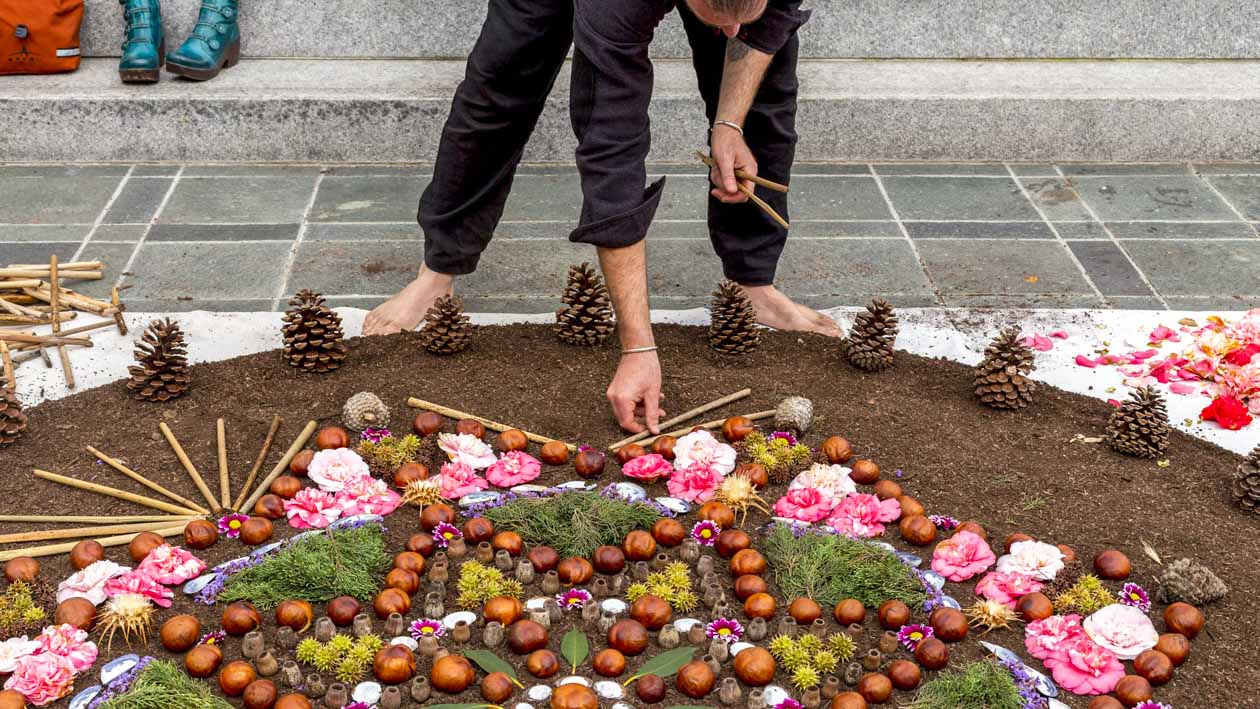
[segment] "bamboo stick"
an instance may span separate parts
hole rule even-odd
[[[788,186],[748,173],[740,169],[735,169],[734,174],[737,178],[751,181],[758,185],[777,192],[786,193],[790,191]],[[717,163],[709,156],[697,150],[695,154],[705,165],[711,168]]]
[[[223,418],[218,418],[216,424],[216,432],[220,482],[221,507],[226,509],[230,507],[231,502],[226,445],[225,423]]]
[[[34,288],[38,288],[42,285],[42,281],[38,279],[11,279],[9,280],[0,280],[0,290],[21,290]]]
[[[651,437],[640,442],[644,447],[649,446],[659,438],[666,436],[679,436],[684,435],[697,428],[712,430],[721,428],[727,419],[719,419],[692,426],[690,426]],[[763,420],[775,416],[776,411],[769,410],[743,415],[753,421]]]
[[[120,335],[125,336],[128,334],[128,329],[123,315],[124,307],[121,302],[119,288],[116,286],[111,289],[111,304],[114,312],[112,314],[114,321],[118,328]]]
[[[181,516],[189,514],[189,510],[167,502],[103,485],[96,484],[37,469],[33,471],[35,476],[48,481],[79,489],[128,501]]]
[[[70,552],[78,542],[67,542],[55,544],[10,550],[0,552],[0,563],[24,556],[35,557],[46,557]],[[100,538],[95,540],[104,547],[115,547],[129,544],[141,532]],[[183,535],[184,525],[161,528],[153,532],[163,537],[171,537]]]
[[[666,429],[720,407],[749,396],[753,392],[749,387],[737,392],[720,398],[690,410],[659,424],[659,429]],[[650,432],[644,431],[624,439],[609,446],[608,451],[615,451],[626,445],[633,443],[649,436]]]
[[[260,452],[238,495],[232,508],[240,512],[245,498],[251,489],[258,474],[270,450],[276,435],[283,421],[282,416],[274,415],[271,425]]]
[[[32,315],[0,314],[0,322],[8,323],[15,326],[22,325],[46,325],[52,323],[53,318],[42,314]],[[60,312],[57,318],[59,322],[63,322],[75,319],[78,313],[72,312]]]
[[[125,465],[120,461],[105,454],[93,447],[88,446],[84,449],[105,464],[135,481],[187,508],[187,513],[194,513],[198,515],[208,515],[210,511],[196,503],[139,474]]]
[[[60,264],[60,268],[67,271],[72,270],[101,270],[106,266],[102,261],[86,261],[84,262],[69,262]],[[47,264],[10,264],[6,268],[15,269],[37,270],[42,269],[47,270]]]
[[[133,524],[121,524],[48,530],[0,535],[0,544],[36,542],[60,539],[75,539],[105,535],[156,531],[171,526],[171,520]]]
[[[469,419],[478,421],[487,428],[500,432],[514,429],[519,430],[530,440],[543,445],[557,440],[544,436],[468,413],[412,397],[407,400],[410,407],[434,412],[449,418],[460,419]],[[566,448],[572,453],[576,451],[576,445],[565,443]]]
[[[2,364],[4,377],[9,388],[16,392],[17,386],[14,370],[13,362],[7,342],[0,340],[0,364]]]
[[[55,336],[60,333],[59,305],[60,301],[60,293],[58,263],[58,258],[56,254],[51,254],[49,266],[50,278],[50,289],[52,296],[50,301],[52,317],[52,331]],[[64,345],[57,344],[57,352],[61,363],[66,384],[69,389],[74,389],[76,385],[72,367]]]
[[[785,229],[791,229],[791,224],[785,219],[770,205],[755,194],[753,190],[749,188],[741,182],[737,185],[740,192],[747,196],[750,200],[760,208],[776,222]]]
[[[0,309],[3,309],[13,314],[22,315],[37,316],[41,314],[36,309],[17,304],[6,298],[0,298]]]
[[[68,523],[91,524],[115,524],[165,521],[168,525],[181,521],[195,519],[202,515],[188,515],[125,515],[121,516],[101,515],[0,515],[0,523]]]
[[[165,422],[160,422],[158,427],[198,489],[208,502],[211,510],[215,513],[219,513],[222,509],[200,474],[190,460],[181,445]]]
[[[10,268],[0,268],[0,278],[12,279],[47,278],[50,274],[50,270],[46,266],[42,269]],[[69,271],[63,271],[61,275],[63,279],[90,280],[101,280],[103,276],[101,271],[83,270],[74,269]]]
[[[89,298],[61,288],[59,296],[61,300],[75,308],[100,315],[105,315],[112,308],[109,304]],[[38,282],[39,287],[29,287],[21,289],[23,293],[46,303],[51,303],[51,291],[45,282]]]
[[[251,510],[257,501],[269,487],[274,480],[282,474],[292,460],[305,445],[314,433],[318,423],[312,419],[305,427],[270,473],[262,480],[253,492],[238,509]]]
[[[114,326],[116,323],[110,320],[103,320],[91,324],[69,329],[62,330],[60,334],[62,338],[83,333]],[[42,346],[38,344],[22,344],[15,348],[17,350],[23,350],[42,349]]]
[[[0,332],[0,339],[11,342],[28,343],[40,345],[63,345],[89,347],[93,346],[92,340],[85,338],[71,338],[52,335],[30,335],[19,333]]]

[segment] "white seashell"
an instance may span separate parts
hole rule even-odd
[[[603,600],[600,605],[602,610],[618,615],[624,613],[628,610],[628,606],[623,600],[613,598]]]
[[[549,598],[540,596],[538,597],[533,597],[526,601],[524,605],[527,610],[542,610]]]
[[[692,506],[686,501],[679,498],[669,496],[655,497],[655,502],[661,505],[675,513],[680,515],[688,513]]]
[[[573,490],[588,491],[596,489],[596,485],[583,480],[573,480],[554,486],[557,488],[567,490]]]
[[[414,651],[418,650],[418,643],[414,638],[407,636],[399,636],[390,640],[389,645],[398,645],[405,646]]]
[[[250,553],[250,558],[256,558],[264,555],[280,547],[284,542],[275,542],[263,546],[256,549]]]
[[[541,493],[548,489],[546,486],[534,484],[522,484],[510,488],[511,492],[519,494],[530,493]]]
[[[902,563],[917,569],[923,562],[922,558],[914,554],[907,552],[897,552],[897,557]]]
[[[635,709],[630,705],[623,702],[619,702],[612,705],[611,709]]]
[[[696,625],[702,624],[702,621],[694,618],[681,618],[674,621],[673,624],[674,628],[680,633],[684,634],[690,631],[691,628]]]
[[[535,709],[533,705],[524,702],[520,702],[514,705],[513,709]]]
[[[624,693],[621,686],[618,682],[608,681],[600,681],[595,683],[594,688],[595,692],[602,698],[607,699],[620,699]]]
[[[634,483],[624,481],[615,483],[614,488],[618,495],[629,502],[637,502],[646,499],[647,493],[643,487]]]
[[[378,523],[383,521],[383,516],[372,514],[362,514],[341,518],[332,522],[329,526],[332,530],[340,529],[360,523]]]
[[[218,574],[211,572],[190,580],[183,585],[182,589],[185,594],[190,595],[194,595],[202,590],[219,576]]]
[[[763,688],[763,696],[765,701],[768,706],[773,706],[782,702],[786,699],[790,698],[789,692],[780,686],[774,685],[770,685]]]
[[[945,607],[954,609],[961,610],[962,606],[954,597],[947,595],[942,595],[940,601],[941,605]]]
[[[745,642],[735,642],[730,647],[730,652],[732,656],[737,655],[744,650],[754,647],[753,644]]]
[[[946,580],[941,574],[931,570],[927,570],[922,573],[924,580],[936,590],[939,591],[944,587]]]
[[[100,684],[83,689],[70,700],[69,709],[85,709],[91,702],[102,690]]]
[[[497,492],[483,490],[479,490],[468,494],[460,498],[458,502],[459,507],[466,508],[478,504],[495,501],[501,495]]]
[[[103,666],[101,670],[101,680],[102,684],[107,685],[137,665],[140,659],[136,654],[129,654],[117,658]]]
[[[889,543],[885,542],[873,541],[869,543],[872,544],[871,545],[885,550],[891,553],[896,554],[897,551],[895,547]]]
[[[562,686],[568,684],[579,684],[586,687],[592,686],[590,680],[580,676],[572,675],[574,676],[568,676],[557,682],[557,686]]]
[[[230,565],[235,563],[244,561],[248,559],[248,557],[240,557],[222,563],[216,566],[211,569],[212,572],[216,572],[221,571]]]
[[[468,611],[457,611],[447,615],[442,619],[442,623],[445,628],[449,630],[454,628],[459,621],[465,621],[470,627],[476,622],[477,616],[474,612]]]
[[[547,685],[534,685],[527,690],[526,695],[528,698],[534,701],[545,701],[552,695],[553,691],[551,687]]]
[[[357,702],[361,702],[374,705],[378,702],[383,692],[382,686],[378,683],[369,681],[358,684],[352,691],[352,698]]]

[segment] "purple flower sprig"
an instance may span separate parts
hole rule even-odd
[[[1023,704],[1024,709],[1048,709],[1048,701],[1037,691],[1037,682],[1029,673],[1023,663],[1013,659],[1009,659],[1000,663],[1011,675]]]
[[[96,695],[88,705],[88,709],[96,709],[117,696],[126,693],[139,675],[150,663],[156,659],[152,656],[146,656],[141,658],[137,664],[112,681]]]
[[[1124,605],[1134,607],[1145,613],[1149,613],[1152,607],[1149,595],[1146,590],[1136,583],[1125,583],[1119,594],[1120,603]]]

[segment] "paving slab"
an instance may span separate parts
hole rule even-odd
[[[110,176],[34,176],[12,177],[0,176],[0,223],[19,224],[93,223],[114,193],[120,181],[120,177]]]
[[[1260,175],[1250,175],[1252,176],[1214,177],[1206,181],[1222,194],[1227,201],[1247,219],[1254,222],[1260,222]]]
[[[1086,201],[1103,221],[1172,220],[1177,221],[1226,220],[1237,219],[1237,215],[1199,179],[1193,176],[1109,176],[1072,178],[1082,199]]]
[[[891,202],[901,218],[907,220],[926,220],[941,219],[967,221],[1040,221],[1040,217],[1013,180],[966,177],[885,177],[883,182]]]
[[[173,179],[151,178],[128,179],[104,215],[103,224],[148,224],[154,217],[173,183]]]
[[[315,176],[294,176],[290,177],[228,177],[224,178],[196,177],[181,177],[157,221],[163,224],[245,223],[296,223],[302,219],[316,180]]]
[[[140,245],[126,280],[135,286],[128,293],[128,297],[140,300],[176,300],[182,298],[204,299],[269,298],[276,294],[279,282],[287,267],[291,248],[289,244],[272,242],[262,243],[238,242],[210,243],[146,243]]]
[[[415,176],[351,176],[329,175],[321,180],[309,217],[311,222],[406,222],[415,220],[419,198],[429,179]]]
[[[1260,240],[1223,242],[1161,240],[1157,241],[1131,241],[1123,242],[1126,250],[1160,294],[1167,296],[1208,294],[1214,296],[1255,295],[1260,288]]]
[[[1104,296],[1154,296],[1153,291],[1144,281],[1142,276],[1124,252],[1119,244],[1108,241],[1074,241],[1067,244],[1093,283]]]
[[[1032,294],[1085,295],[1094,293],[1067,249],[1062,243],[1048,241],[948,240],[924,240],[917,243],[918,251],[936,287],[945,295],[1023,295]]]

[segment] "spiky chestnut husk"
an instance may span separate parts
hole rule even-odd
[[[96,629],[100,637],[105,643],[107,650],[111,648],[115,634],[121,634],[123,640],[128,646],[132,645],[133,636],[141,644],[145,644],[155,622],[155,610],[148,598],[138,594],[123,593],[109,599],[102,610],[97,614]]]
[[[409,483],[404,490],[402,497],[405,503],[422,507],[442,501],[439,483],[434,477],[422,480],[416,480]]]
[[[771,515],[772,512],[766,500],[759,495],[755,487],[747,477],[742,475],[730,475],[725,478],[715,494],[714,499],[727,505],[744,519],[750,507]]]
[[[984,635],[995,629],[1011,629],[1013,623],[1021,622],[1015,610],[998,601],[990,600],[979,600],[964,611],[969,620],[969,624],[977,628],[984,627]]]

